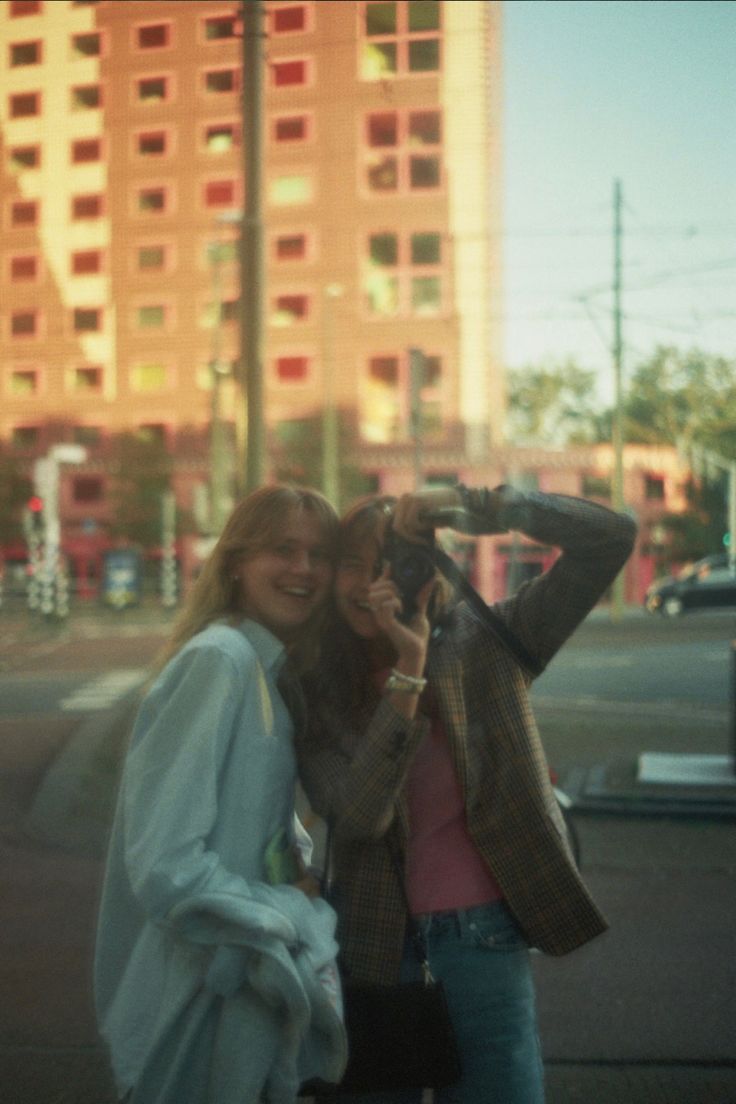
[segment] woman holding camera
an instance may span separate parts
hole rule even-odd
[[[301,780],[314,809],[333,826],[334,880],[343,962],[352,980],[387,984],[418,977],[418,962],[406,935],[406,901],[425,935],[432,974],[444,983],[462,1062],[461,1082],[434,1095],[443,1104],[541,1104],[545,1096],[528,951],[532,945],[550,954],[565,954],[603,931],[607,925],[582,882],[569,850],[528,698],[533,673],[539,673],[599,599],[629,556],[636,529],[630,519],[587,501],[556,495],[518,493],[507,487],[474,491],[461,486],[389,498],[376,497],[358,502],[341,521],[341,545],[334,587],[336,622],[328,636],[319,671],[305,683],[310,724],[298,744]],[[408,590],[427,552],[428,524],[449,519],[472,533],[497,533],[515,529],[562,552],[552,567],[493,608],[519,646],[516,653],[435,575],[419,587],[408,613],[384,546],[388,532],[413,543],[398,576]],[[365,1095],[365,1101],[419,1101],[419,1092]],[[392,853],[396,848],[404,860],[404,888],[399,884]]]

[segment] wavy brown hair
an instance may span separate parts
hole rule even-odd
[[[306,511],[315,517],[321,526],[330,559],[334,562],[337,545],[338,517],[331,504],[318,492],[308,488],[284,484],[276,484],[260,488],[242,499],[233,510],[214,548],[206,560],[198,577],[174,626],[169,640],[156,658],[154,666],[156,673],[192,637],[214,621],[224,619],[233,625],[243,618],[240,582],[234,577],[239,563],[278,543],[288,516],[292,510]],[[325,612],[319,609],[296,635],[289,652],[298,670],[305,671],[316,662]]]
[[[349,724],[369,702],[378,697],[373,683],[372,666],[368,651],[376,645],[368,644],[354,633],[338,612],[333,601],[327,618],[324,639],[317,663],[307,674],[303,682],[309,709],[309,726],[302,738],[320,744],[325,743],[330,726],[321,724],[320,716],[327,713]],[[337,546],[337,558],[359,545],[374,540],[379,558],[386,524],[392,515],[397,499],[389,495],[369,495],[358,498],[340,519]],[[452,620],[455,605],[453,587],[438,570],[435,586],[426,611],[432,626]],[[390,665],[393,661],[388,644],[386,662]]]

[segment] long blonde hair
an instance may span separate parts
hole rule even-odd
[[[155,660],[154,671],[158,672],[187,641],[215,620],[224,619],[236,624],[243,617],[240,581],[234,577],[238,563],[262,551],[278,541],[286,519],[291,511],[300,509],[312,513],[322,527],[328,552],[333,559],[336,547],[338,524],[337,514],[326,498],[313,489],[283,484],[260,487],[240,501],[231,513],[215,546],[205,562],[182,611],[174,625],[170,638]],[[318,610],[297,635],[290,652],[297,669],[304,670],[316,660],[320,632],[323,621],[323,610]]]

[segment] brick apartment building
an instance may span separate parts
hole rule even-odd
[[[242,21],[238,2],[201,0],[4,0],[0,6],[0,450],[27,470],[59,442],[83,444],[88,459],[63,471],[60,494],[64,546],[80,578],[97,574],[115,476],[107,451],[111,436],[126,431],[163,444],[172,456],[177,502],[207,526],[207,495],[212,487],[212,425],[225,434],[221,479],[230,495],[240,474],[245,409],[239,363],[239,237],[243,205]],[[350,428],[348,454],[340,457],[386,489],[412,485],[410,348],[425,354],[421,402],[423,472],[431,478],[496,479],[520,471],[540,485],[555,483],[559,460],[511,453],[502,441],[505,406],[501,348],[501,4],[496,0],[274,0],[264,5],[263,127],[264,321],[263,389],[271,474],[298,426],[317,427],[328,396]],[[585,455],[569,489],[580,494],[599,461]],[[653,477],[671,485],[672,458],[657,457]]]

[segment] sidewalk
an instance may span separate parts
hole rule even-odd
[[[736,1104],[736,1049],[732,1032],[736,1016],[736,984],[733,919],[736,914],[736,842],[730,823],[720,819],[643,817],[599,807],[579,817],[585,877],[612,923],[610,933],[561,961],[534,955],[548,1083],[548,1104]],[[133,696],[86,720],[53,716],[0,722],[2,816],[0,820],[0,928],[3,934],[0,955],[0,1083],[6,1104],[114,1104],[114,1095],[94,1024],[91,999],[91,957],[104,845],[122,747],[130,721]],[[139,639],[97,620],[89,630],[89,651],[99,639],[127,638],[120,648],[143,656],[153,649],[162,626],[152,618]],[[566,719],[566,753],[587,772],[592,765],[578,754],[590,741],[590,719],[579,718],[580,738]],[[616,746],[616,719],[596,716],[596,739],[601,746]],[[554,746],[555,732],[549,723],[545,730]],[[54,660],[64,664],[63,645]]]

